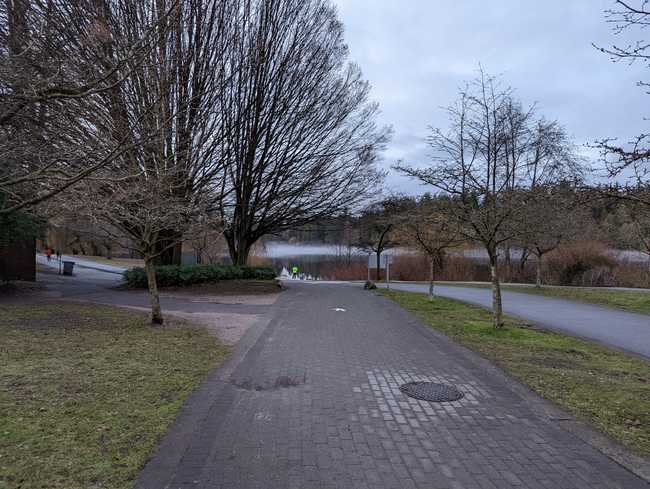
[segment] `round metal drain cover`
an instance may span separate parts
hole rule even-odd
[[[426,401],[437,402],[447,402],[459,400],[463,397],[463,393],[459,391],[456,387],[450,385],[428,382],[411,382],[400,386],[400,390],[407,395],[413,398]]]

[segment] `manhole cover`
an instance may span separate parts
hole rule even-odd
[[[464,395],[455,387],[450,385],[428,382],[411,382],[400,386],[400,390],[407,395],[416,399],[434,402],[446,402],[459,400]]]

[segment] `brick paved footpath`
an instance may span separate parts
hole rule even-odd
[[[650,485],[533,410],[530,403],[510,387],[511,383],[486,366],[486,362],[439,335],[387,299],[353,286],[292,283],[277,303],[270,321],[251,330],[229,363],[213,374],[198,392],[191,397],[179,419],[139,477],[137,489],[326,488],[397,488],[504,489],[508,488],[553,489],[646,488]],[[403,382],[425,380],[455,384],[465,395],[457,402],[435,404],[408,398],[397,389]]]

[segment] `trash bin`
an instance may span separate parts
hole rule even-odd
[[[63,261],[63,275],[72,275],[75,263],[74,261]]]

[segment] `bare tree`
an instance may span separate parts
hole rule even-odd
[[[205,214],[200,215],[196,222],[192,223],[188,238],[184,241],[190,244],[195,254],[197,263],[202,264],[207,263],[211,264],[216,263],[227,255],[227,245],[226,245],[221,224],[218,220],[214,220],[210,214],[206,212]]]
[[[399,218],[400,212],[408,199],[397,197],[390,197],[382,201],[371,204],[362,211],[358,221],[358,236],[357,247],[362,250],[375,255],[377,275],[376,279],[381,281],[381,255],[386,251],[396,246],[397,242],[394,238],[394,229]]]
[[[650,201],[645,193],[637,194],[634,190],[650,182],[650,133],[643,132],[625,144],[620,144],[614,139],[604,139],[597,142],[596,147],[600,149],[610,176],[624,176],[629,179],[630,186],[624,196],[627,199],[649,207]],[[641,32],[650,25],[650,2],[646,0],[623,1],[617,0],[614,8],[605,11],[607,22],[612,24],[614,33],[619,34],[636,31]],[[609,57],[616,62],[622,61],[630,63],[640,62],[650,66],[650,45],[645,39],[640,39],[634,43],[622,45],[614,45],[608,48],[594,46]],[[650,86],[650,82],[641,80],[637,84],[647,90]],[[609,194],[615,196],[615,191]]]
[[[543,284],[543,259],[550,252],[556,249],[562,244],[580,236],[590,219],[587,209],[581,205],[575,193],[575,189],[569,184],[537,185],[529,189],[517,192],[518,208],[514,221],[512,225],[515,229],[515,242],[523,248],[536,257],[536,286],[540,288]]]
[[[396,232],[400,243],[416,249],[426,255],[429,261],[430,268],[429,281],[429,298],[433,301],[436,271],[442,268],[447,250],[459,246],[464,240],[453,218],[450,214],[449,203],[447,199],[433,198],[421,198],[418,202],[414,202],[414,206],[401,216]]]
[[[0,216],[23,209],[27,210],[69,188],[81,180],[122,157],[131,145],[140,143],[147,135],[141,134],[134,140],[106,137],[104,130],[110,115],[102,108],[101,99],[117,87],[132,73],[129,67],[138,66],[151,50],[160,25],[149,22],[138,38],[124,42],[118,56],[108,48],[115,41],[102,20],[102,2],[86,0],[71,2],[60,0],[3,0],[0,4],[0,157],[4,163],[0,166]],[[161,12],[160,22],[166,21],[167,12]]]
[[[624,219],[624,223],[619,231],[623,238],[625,245],[631,249],[638,251],[648,256],[647,280],[650,282],[650,208],[635,201],[626,200],[622,208]],[[639,189],[634,193],[646,199],[650,200],[650,190],[646,189]]]
[[[165,1],[132,2],[124,0],[103,3],[102,20],[113,41],[107,47],[116,57],[154,23],[159,26],[155,48],[136,66],[129,66],[129,74],[122,83],[102,97],[102,108],[111,116],[105,132],[118,140],[140,141],[139,134],[151,135],[145,143],[132,144],[127,152],[112,166],[103,170],[77,187],[81,210],[108,229],[117,229],[135,245],[145,261],[152,309],[152,323],[162,324],[154,266],[161,256],[173,249],[178,250],[180,242],[207,208],[208,199],[214,194],[214,186],[223,170],[217,154],[220,142],[217,138],[222,120],[215,97],[222,90],[224,62],[231,41],[237,3],[233,1],[217,1],[189,0],[172,5],[169,12]]]
[[[369,87],[357,67],[347,62],[348,52],[343,40],[343,27],[337,18],[335,8],[326,0],[259,0],[243,2],[237,14],[235,40],[228,62],[223,89],[218,92],[218,109],[225,119],[218,135],[225,172],[223,196],[218,207],[233,264],[245,264],[252,245],[265,235],[276,233],[354,208],[378,187],[382,177],[375,165],[379,150],[387,139],[387,130],[380,130],[375,126],[376,105],[368,102]]]
[[[175,186],[179,176],[172,172],[161,172],[157,173],[145,173],[116,180],[103,180],[99,186],[88,180],[81,183],[74,191],[76,196],[82,192],[93,195],[93,198],[84,197],[82,206],[75,206],[75,212],[92,219],[94,230],[103,234],[123,248],[134,251],[144,259],[151,305],[152,324],[163,324],[163,317],[160,304],[155,268],[156,258],[170,247],[175,245],[177,241],[170,241],[167,230],[174,229],[188,236],[192,223],[206,210],[196,201],[189,201],[176,191]]]
[[[521,110],[521,104],[515,103],[512,89],[501,87],[498,80],[481,71],[479,77],[462,90],[458,102],[447,109],[452,128],[446,133],[439,129],[434,129],[429,139],[433,159],[430,167],[418,168],[399,163],[395,168],[407,175],[433,186],[450,198],[452,214],[466,239],[480,243],[485,249],[489,258],[492,282],[494,327],[499,327],[503,325],[499,269],[499,247],[515,237],[514,217],[518,210],[514,189],[529,188],[534,180],[540,183],[551,181],[556,172],[548,172],[544,178],[535,173],[536,163],[534,144],[528,144],[536,139],[529,136],[535,123],[534,109]],[[512,126],[513,117],[524,129],[513,131]]]

